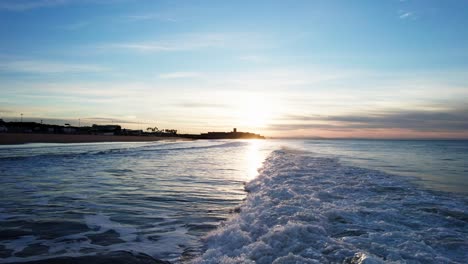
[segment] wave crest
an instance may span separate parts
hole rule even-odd
[[[378,171],[342,165],[337,159],[318,157],[308,153],[282,149],[274,152],[267,158],[258,177],[246,185],[249,194],[239,213],[205,238],[207,249],[203,255],[193,261],[193,263],[364,263],[398,262],[447,263],[464,263],[468,251],[467,202],[465,197],[439,192],[433,192],[421,189],[403,177],[391,175]]]

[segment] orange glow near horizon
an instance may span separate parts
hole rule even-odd
[[[445,132],[423,131],[416,131],[407,129],[393,128],[386,129],[343,129],[342,131],[324,130],[317,129],[289,131],[271,131],[271,136],[281,138],[320,138],[331,139],[335,138],[364,139],[468,139],[468,132]]]

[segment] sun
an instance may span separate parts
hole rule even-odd
[[[247,98],[240,104],[239,117],[240,121],[239,123],[243,126],[247,128],[265,128],[269,124],[270,124],[273,117],[273,109],[271,104],[260,97],[252,96]]]

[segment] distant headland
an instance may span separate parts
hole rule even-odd
[[[118,125],[99,125],[95,124],[91,126],[72,126],[68,124],[62,125],[45,124],[34,122],[6,122],[0,119],[0,144],[46,143],[71,143],[94,142],[121,142],[144,141],[154,141],[166,139],[181,140],[210,139],[266,139],[261,135],[248,132],[238,132],[236,128],[229,132],[212,132],[197,134],[178,134],[176,129],[169,129],[147,128],[146,131],[142,130],[125,129]]]
[[[265,139],[265,137],[261,135],[248,132],[238,132],[236,128],[234,128],[233,131],[229,132],[213,132],[203,133],[198,135],[188,134],[187,134],[180,135],[187,138],[200,139]]]

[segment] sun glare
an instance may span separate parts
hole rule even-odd
[[[250,145],[247,150],[246,155],[247,169],[248,167],[247,179],[250,180],[254,179],[258,174],[258,170],[261,166],[264,159],[265,158],[260,151],[261,146],[264,142],[260,140],[250,140],[249,143]]]
[[[253,96],[255,97],[250,97],[241,104],[241,108],[239,112],[239,117],[241,125],[251,129],[260,128],[266,127],[271,121],[273,117],[272,107],[271,103],[259,97]]]

